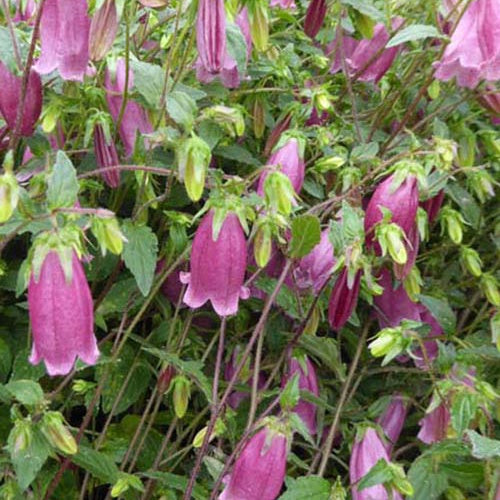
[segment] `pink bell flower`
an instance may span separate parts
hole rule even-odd
[[[440,80],[447,81],[455,77],[459,86],[474,88],[482,80],[494,82],[500,79],[500,3],[496,0],[473,0],[467,7],[451,36],[451,41],[446,48],[440,61],[433,63],[436,69],[435,77]]]
[[[41,74],[48,74],[58,68],[61,77],[66,80],[73,80],[82,81],[89,61],[89,40],[90,20],[87,14],[87,0],[47,0],[44,5],[40,26],[41,54],[34,68]]]
[[[50,251],[43,262],[38,278],[32,274],[28,286],[28,297],[29,313],[33,334],[33,346],[29,362],[36,365],[43,360],[49,375],[64,375],[70,372],[77,357],[90,365],[95,364],[99,355],[94,330],[93,304],[89,286],[81,262],[73,251],[72,260],[72,274],[71,283],[67,281],[57,252]]]
[[[106,0],[104,4],[97,10],[92,19],[90,27],[89,40],[89,48],[90,58],[96,62],[104,58],[111,48],[116,37],[119,24],[118,14],[116,9],[115,0]]]
[[[382,428],[386,437],[388,438],[389,442],[386,446],[387,453],[390,455],[394,444],[395,444],[399,437],[403,428],[408,408],[404,398],[399,394],[394,394],[389,404],[382,415],[377,420],[377,422]]]
[[[258,431],[247,443],[237,460],[229,477],[224,480],[226,487],[219,497],[219,500],[275,500],[279,495],[283,485],[285,476],[288,445],[286,435],[266,427]]]
[[[114,166],[118,166],[120,162],[118,156],[114,142],[112,138],[110,138],[110,142],[108,143],[102,126],[97,125],[94,130],[94,149],[97,165],[99,169]],[[101,175],[106,183],[112,188],[117,188],[120,184],[120,172],[117,168],[116,170],[104,170]]]
[[[417,436],[421,441],[427,444],[431,444],[435,442],[438,442],[446,438],[449,425],[451,419],[449,410],[446,407],[444,403],[442,403],[431,412],[425,415],[425,417],[419,421],[420,430]]]
[[[152,132],[153,128],[144,109],[137,103],[128,99],[125,108],[120,126],[119,134],[125,148],[126,155],[129,156],[133,153],[137,134],[148,134]],[[109,70],[106,71],[105,82],[105,87],[107,91],[106,98],[110,112],[114,120],[118,120],[123,100],[122,95],[125,89],[126,64],[124,58],[117,60],[116,69],[116,76],[113,78]],[[129,68],[128,90],[130,91],[133,87],[133,73],[131,68]]]
[[[21,92],[22,81],[22,77],[18,77],[11,73],[5,65],[0,61],[0,80],[1,84],[0,99],[0,111],[11,132],[15,129],[17,110]],[[34,127],[41,113],[43,96],[41,79],[37,71],[31,70],[29,75],[23,115],[21,121],[20,135],[27,137],[32,135],[34,131]]]
[[[36,10],[36,5],[35,0],[15,0],[14,4],[17,4],[16,13],[12,20],[15,22],[27,22],[31,21]]]
[[[318,33],[322,26],[326,15],[327,9],[327,4],[326,0],[311,0],[307,10],[304,25],[304,31],[310,38],[314,38]]]
[[[436,195],[421,203],[422,208],[427,212],[429,223],[431,223],[435,220],[439,213],[442,204],[444,199],[444,194],[445,196],[444,190],[440,190]]]
[[[212,225],[213,221],[213,211],[209,211],[202,220],[196,232],[192,247],[190,263],[190,273],[181,273],[181,282],[188,285],[183,301],[191,308],[199,308],[210,300],[216,312],[221,316],[227,316],[237,314],[239,298],[245,299],[249,297],[249,290],[243,286],[246,267],[247,253],[245,235],[237,216],[233,212],[227,215],[220,230],[217,240],[213,239]]]
[[[283,9],[295,9],[296,5],[294,0],[271,0],[270,2],[270,6],[273,7],[279,7]]]
[[[329,301],[328,316],[329,322],[333,330],[337,331],[341,329],[349,319],[357,304],[359,294],[361,275],[361,271],[357,271],[351,287],[349,287],[348,278],[348,269],[344,268],[340,274],[333,288]]]

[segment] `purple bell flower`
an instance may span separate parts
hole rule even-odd
[[[418,422],[421,428],[417,436],[421,441],[427,444],[431,444],[435,442],[438,442],[446,438],[448,429],[450,422],[450,413],[443,402],[440,405]]]
[[[41,268],[39,277],[31,276],[28,287],[28,297],[29,313],[33,334],[33,346],[29,362],[35,365],[44,360],[49,375],[64,375],[70,372],[77,356],[89,365],[95,364],[99,355],[94,330],[93,304],[89,286],[81,263],[74,252],[72,258],[72,277],[71,282],[67,282],[57,251],[51,251],[46,256]]]
[[[89,49],[91,60],[98,61],[104,58],[111,48],[116,37],[119,24],[118,14],[116,9],[115,0],[107,0],[93,16],[90,27],[89,40]]]
[[[273,7],[279,7],[283,9],[295,9],[296,5],[294,0],[271,0],[270,2],[270,6]]]
[[[326,15],[327,9],[327,4],[326,0],[311,0],[307,10],[304,25],[304,31],[310,38],[314,38],[318,33],[322,26]]]
[[[444,194],[445,196],[444,190],[440,190],[435,196],[421,203],[422,208],[427,212],[429,223],[432,223],[436,218],[439,213],[442,204],[444,199]]]
[[[389,404],[382,415],[377,419],[377,423],[381,426],[389,442],[386,446],[387,453],[390,455],[394,444],[395,444],[399,437],[403,428],[408,408],[404,398],[399,394],[394,394]]]
[[[348,269],[344,268],[340,274],[335,284],[331,294],[329,302],[328,317],[331,326],[333,330],[337,331],[341,329],[349,319],[357,304],[360,286],[361,275],[361,271],[357,271],[351,287],[349,287],[348,280]]]
[[[120,162],[113,139],[111,137],[109,143],[107,142],[103,128],[99,125],[97,125],[94,130],[94,148],[96,160],[98,168],[102,168],[114,166],[118,166]],[[101,175],[108,186],[112,188],[117,188],[120,184],[120,172],[117,168],[116,170],[103,171]]]
[[[249,290],[243,286],[246,267],[247,253],[245,235],[237,216],[233,213],[229,213],[224,220],[217,239],[214,241],[212,231],[213,211],[209,211],[202,220],[196,232],[192,247],[190,263],[190,273],[181,273],[181,281],[188,286],[183,300],[190,308],[199,308],[210,300],[216,312],[221,316],[227,316],[237,314],[239,298],[245,299],[249,297]]]

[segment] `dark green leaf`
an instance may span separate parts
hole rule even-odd
[[[188,132],[192,129],[197,109],[196,101],[187,93],[176,90],[168,93],[166,101],[166,105],[167,111],[170,116],[176,123],[182,125]]]
[[[460,437],[468,427],[471,420],[473,419],[477,409],[478,403],[478,399],[477,395],[467,391],[461,391],[455,397],[451,409],[451,422],[459,437]]]
[[[5,387],[15,399],[24,405],[36,405],[44,401],[44,396],[43,391],[38,383],[31,380],[16,380],[8,383]]]
[[[359,491],[380,484],[388,483],[392,481],[393,475],[387,461],[384,459],[380,459],[363,477],[359,483],[357,487]]]
[[[159,109],[160,101],[163,90],[165,78],[165,73],[161,66],[139,61],[131,61],[131,66],[133,70],[134,78],[134,86],[152,109]]]
[[[316,245],[320,242],[321,232],[320,222],[318,217],[311,215],[303,215],[293,219],[291,230],[292,236],[289,249],[290,258],[300,258],[305,256],[311,252]]]
[[[423,305],[428,308],[432,315],[438,322],[443,329],[444,333],[450,335],[455,332],[456,324],[456,317],[454,312],[451,308],[446,300],[424,295],[420,295],[419,298]]]
[[[341,3],[345,5],[348,5],[371,18],[379,22],[384,22],[384,14],[374,6],[372,2],[368,0],[342,0]]]
[[[159,483],[169,488],[171,488],[183,493],[186,491],[187,486],[188,482],[188,478],[175,474],[164,472],[148,472],[144,473],[145,476],[156,479]],[[195,485],[192,495],[195,500],[206,500],[209,496],[209,492],[203,486],[199,485]]]
[[[290,485],[285,493],[279,497],[279,500],[328,500],[330,492],[330,484],[326,479],[315,476],[311,476],[307,477],[301,477],[296,480]]]
[[[49,208],[72,207],[76,201],[79,187],[75,169],[71,161],[62,150],[57,152],[56,161],[51,174],[48,176],[47,185],[47,197]]]
[[[110,457],[103,453],[82,445],[80,445],[77,453],[71,457],[71,461],[75,464],[89,472],[93,476],[106,483],[114,483],[118,477],[118,469],[116,465]]]
[[[480,227],[481,217],[481,211],[479,206],[469,192],[456,183],[447,183],[445,190],[446,192],[458,206],[460,211],[463,215],[466,222],[470,224],[473,228],[477,229]]]
[[[431,456],[428,456],[418,459],[413,463],[408,473],[408,478],[414,489],[415,494],[411,498],[414,500],[438,500],[448,487],[448,482],[446,474],[443,472],[436,472],[433,460]]]

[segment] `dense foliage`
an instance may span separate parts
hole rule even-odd
[[[500,499],[500,294],[497,283],[500,230],[495,190],[500,162],[500,3],[494,0],[119,0],[1,0],[0,36],[0,418],[0,499],[176,499],[269,500]]]

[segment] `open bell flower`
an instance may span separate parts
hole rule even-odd
[[[426,414],[424,418],[419,421],[420,430],[417,436],[421,441],[427,444],[431,444],[435,442],[438,442],[446,438],[449,425],[451,420],[450,413],[445,404],[441,403],[439,406],[429,413]]]
[[[349,319],[357,304],[360,288],[361,272],[357,271],[351,286],[349,286],[348,279],[348,269],[344,268],[337,279],[331,294],[329,302],[328,317],[330,324],[333,330],[337,331],[341,329]]]
[[[45,257],[38,277],[31,275],[28,287],[28,297],[29,313],[33,335],[33,345],[29,363],[36,364],[43,360],[49,375],[64,375],[70,372],[77,357],[90,365],[95,364],[99,355],[94,330],[93,304],[89,286],[81,263],[74,251],[72,257],[72,274],[70,283],[66,278],[58,252],[50,251]]]
[[[82,81],[89,61],[89,40],[90,20],[87,14],[88,7],[86,0],[47,0],[44,5],[40,26],[41,56],[35,65],[35,69],[41,74],[47,74],[57,69],[64,80],[71,80]]]
[[[288,447],[287,438],[284,434],[268,427],[264,427],[255,434],[247,443],[236,461],[232,471],[228,477],[224,479],[226,485],[224,490],[219,497],[219,500],[274,500],[278,497],[284,482]]]
[[[181,273],[181,281],[188,286],[183,299],[190,308],[199,308],[210,300],[216,312],[221,316],[228,316],[237,313],[239,298],[245,299],[249,297],[249,290],[243,286],[246,267],[247,253],[245,236],[238,218],[235,213],[228,213],[223,223],[216,240],[213,239],[213,231],[212,227],[214,215],[213,211],[209,211],[203,218],[196,232],[193,242],[190,263],[190,273]]]
[[[0,99],[0,111],[10,131],[14,131],[17,115],[17,109],[21,92],[22,80],[21,76],[14,76],[0,60],[0,80],[1,84]],[[34,133],[34,127],[41,113],[43,96],[41,79],[39,75],[35,70],[31,70],[28,80],[24,110],[21,121],[20,135],[27,137]]]
[[[500,3],[496,0],[473,0],[467,7],[451,36],[451,40],[446,48],[440,61],[433,63],[436,69],[435,77],[440,80],[447,81],[455,77],[458,85],[463,87],[474,88],[482,80],[493,82],[500,79]]]

